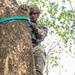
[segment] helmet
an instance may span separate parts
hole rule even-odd
[[[37,5],[32,5],[34,6],[30,6],[30,13],[39,13],[40,14],[41,13],[40,10]]]

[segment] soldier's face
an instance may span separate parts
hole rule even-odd
[[[38,17],[40,16],[36,13],[30,13],[29,16],[32,22],[36,22]]]

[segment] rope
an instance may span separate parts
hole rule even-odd
[[[0,24],[7,21],[14,20],[24,20],[28,21],[29,24],[32,25],[32,23],[28,17],[26,16],[11,16],[9,17],[8,17],[0,19]]]

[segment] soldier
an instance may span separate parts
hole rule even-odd
[[[30,7],[30,11],[29,15],[31,22],[35,23],[31,26],[31,30],[32,34],[31,32],[32,38],[33,51],[34,55],[35,63],[36,71],[37,75],[43,75],[43,71],[45,64],[46,54],[43,47],[42,48],[41,43],[47,35],[47,31],[48,31],[47,27],[44,25],[39,24],[39,22],[37,20],[39,17],[41,13],[39,9],[36,5],[34,5]]]

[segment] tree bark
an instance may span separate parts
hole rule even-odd
[[[31,37],[30,34],[29,25],[27,21],[19,20],[11,20],[13,21],[8,21],[0,24],[0,75],[36,75],[34,63],[34,59],[32,49]],[[19,9],[19,7],[15,0],[0,0],[0,19],[6,17],[16,15],[21,15],[28,16],[28,12],[26,9],[26,13],[23,13],[21,9]]]

